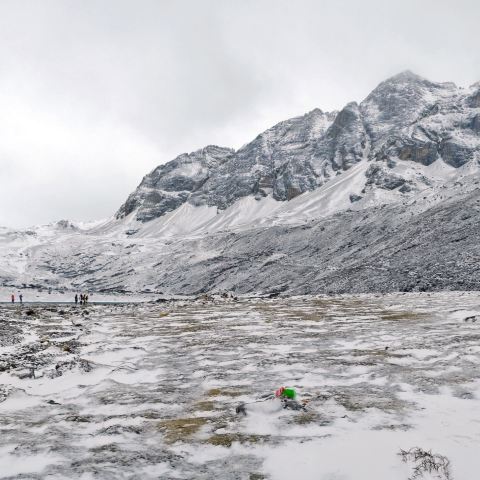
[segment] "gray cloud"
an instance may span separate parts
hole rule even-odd
[[[211,143],[239,147],[276,122],[318,107],[327,110],[338,109],[351,100],[361,100],[383,79],[407,68],[430,79],[468,85],[480,79],[480,52],[477,47],[480,6],[476,1],[331,1],[244,0],[138,1],[107,0],[99,1],[1,1],[0,10],[0,224],[18,226],[51,221],[60,218],[86,219],[110,216],[147,171],[179,154]]]

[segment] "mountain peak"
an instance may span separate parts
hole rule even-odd
[[[382,102],[382,103],[389,99],[393,95],[402,97],[405,95],[410,96],[414,95],[415,96],[421,95],[423,91],[438,87],[440,84],[433,83],[415,74],[409,70],[405,70],[385,80],[376,86],[375,88],[368,96],[362,104],[373,100]]]
[[[324,115],[325,111],[324,113],[320,108],[317,107],[310,111],[305,114],[307,116]]]
[[[416,74],[410,70],[405,70],[387,79],[379,85],[403,84],[416,85],[414,84],[421,85],[428,87],[441,88],[454,88],[456,87],[455,83],[451,82],[435,82]]]
[[[407,69],[387,79],[385,82],[416,82],[414,81],[421,82],[426,80],[426,79],[414,73],[410,70]]]

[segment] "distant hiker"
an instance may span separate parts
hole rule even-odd
[[[84,301],[84,294],[80,294],[80,304],[83,305]]]
[[[11,302],[14,303],[15,301],[15,296],[13,293],[11,296]]]
[[[88,296],[89,298],[88,294],[85,294],[85,304],[89,303],[88,302]]]
[[[20,293],[19,296],[20,303],[23,304],[23,294]]]
[[[74,300],[75,298],[75,304],[78,304],[78,294],[75,294]]]

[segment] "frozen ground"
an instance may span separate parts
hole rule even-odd
[[[403,463],[398,451],[417,446],[449,457],[454,480],[473,480],[480,470],[480,316],[479,294],[445,293],[369,296],[226,301],[181,301],[162,304],[92,305],[85,308],[62,305],[0,306],[0,477],[30,479],[198,479],[407,480],[415,465]],[[282,409],[279,399],[250,403],[284,385],[297,389],[300,401],[308,400],[306,412]],[[241,402],[246,402],[247,416],[236,415],[235,408]]]

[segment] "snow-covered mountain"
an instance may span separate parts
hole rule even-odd
[[[91,226],[78,226],[65,222],[21,232],[0,229],[1,280],[4,285],[60,286],[108,290],[192,293],[228,287],[243,292],[287,291],[303,293],[321,291],[350,291],[415,288],[415,277],[425,283],[427,273],[440,276],[424,288],[479,288],[480,280],[466,264],[454,270],[449,262],[460,259],[460,250],[468,249],[471,261],[480,258],[478,243],[480,143],[480,83],[462,89],[451,83],[434,83],[407,71],[382,82],[361,104],[351,102],[340,111],[327,113],[318,109],[275,125],[238,150],[211,146],[180,156],[150,172],[110,220]],[[363,281],[374,252],[388,252],[401,238],[404,245],[413,240],[403,236],[407,230],[416,235],[415,244],[399,261],[413,260],[412,266],[377,272],[379,281]],[[460,210],[469,220],[466,238],[449,244],[462,221],[451,214]],[[445,263],[436,257],[434,272],[424,264],[437,248],[437,253],[447,247]],[[348,279],[341,279],[346,264],[355,266]],[[359,230],[372,239],[358,242]],[[443,225],[430,221],[442,217]]]
[[[415,193],[444,182],[445,178],[463,174],[467,169],[456,170],[470,163],[477,167],[480,153],[480,83],[464,90],[451,83],[434,83],[408,72],[404,72],[381,83],[359,106],[354,102],[348,104],[339,112],[326,113],[316,109],[302,116],[279,123],[237,151],[219,147],[209,146],[190,154],[184,154],[149,173],[116,214],[116,219],[120,219],[130,215],[140,222],[146,222],[166,215],[184,205],[214,207],[214,215],[221,213],[241,199],[249,197],[259,201],[263,198],[284,202],[327,185],[333,185],[336,177],[363,163],[361,181],[351,174],[348,187],[342,189],[343,199],[337,190],[335,197],[344,208],[352,201],[369,204],[372,196],[401,201],[411,192]],[[253,203],[249,210],[255,211]],[[435,164],[434,168],[424,168]]]

